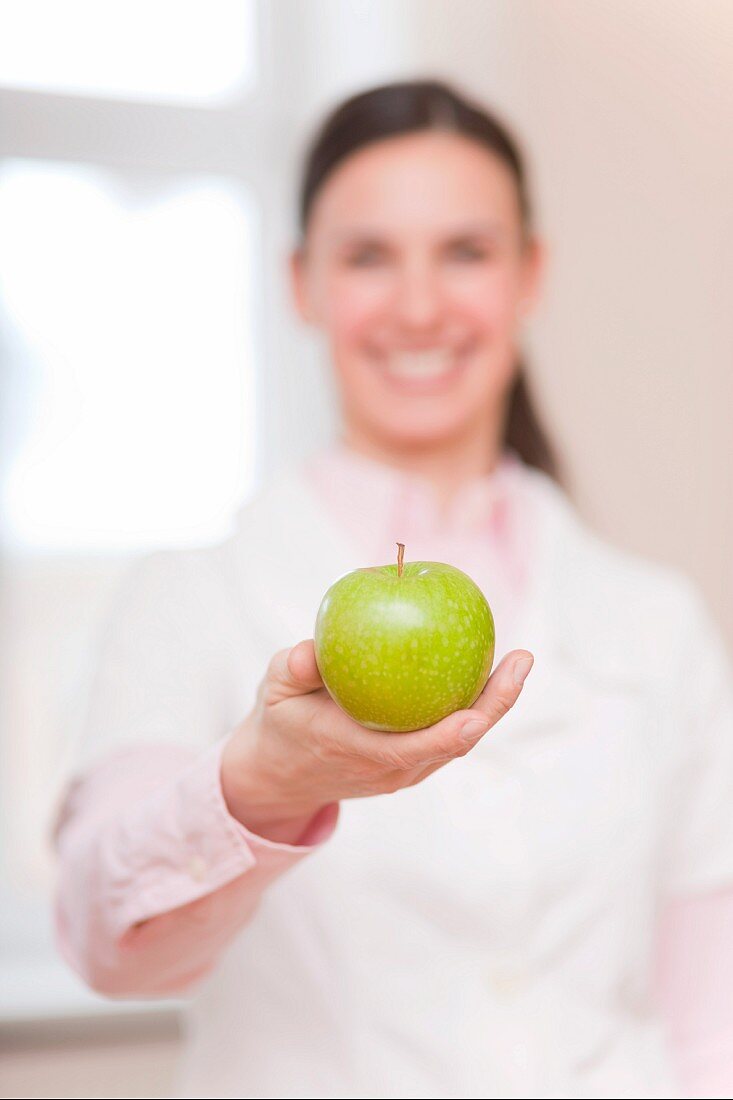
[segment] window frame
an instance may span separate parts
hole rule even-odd
[[[201,104],[118,98],[0,86],[0,159],[38,160],[94,166],[121,173],[149,171],[159,177],[220,177],[247,188],[257,212],[253,265],[264,272],[259,291],[254,289],[253,311],[257,319],[253,341],[258,359],[277,355],[293,336],[279,323],[282,248],[289,230],[283,231],[283,212],[291,198],[284,190],[289,168],[286,153],[295,138],[292,113],[281,93],[285,58],[298,40],[302,11],[295,7],[292,20],[280,5],[254,0],[256,74],[253,83],[228,100]],[[0,1032],[14,1033],[20,1027],[34,1029],[40,1022],[64,1020],[66,1031],[75,1020],[80,1038],[86,1034],[89,1020],[101,1017],[124,1021],[137,1014],[145,1021],[152,1011],[149,1002],[112,1004],[88,991],[58,959],[51,937],[47,902],[21,898],[7,881],[0,884],[0,900],[6,915],[7,944],[0,944],[0,961],[8,979],[0,999]],[[278,408],[280,397],[277,374],[255,370],[255,398],[259,419],[267,424],[268,412]],[[261,430],[256,441],[254,480],[260,481],[286,434],[278,431]],[[172,1020],[177,1006],[170,1002],[160,1005],[160,1019]],[[13,928],[24,929],[20,954],[13,947]]]

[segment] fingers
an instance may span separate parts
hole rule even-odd
[[[290,649],[284,649],[275,654],[269,665],[266,679],[268,687],[267,698],[269,703],[274,703],[291,697],[310,693],[323,687],[323,682],[317,667],[313,639],[308,639],[300,642]]]
[[[533,655],[526,650],[515,650],[506,655],[494,670],[478,699],[473,704],[471,710],[479,711],[489,719],[489,726],[494,725],[514,704],[519,696],[524,682],[534,662]]]
[[[494,670],[485,687],[471,708],[455,712],[433,726],[407,733],[385,733],[366,729],[347,715],[323,692],[324,697],[303,728],[315,730],[319,743],[335,756],[362,757],[389,769],[405,770],[437,767],[455,757],[465,755],[495,723],[511,709],[521,692],[523,683],[533,663],[533,655],[527,651],[517,650],[506,655]],[[299,642],[293,649],[279,651],[272,659],[264,682],[267,703],[271,704],[290,698],[311,694],[324,687],[316,664],[313,640]]]
[[[399,734],[371,734],[374,749],[378,748],[399,767],[418,767],[466,754],[485,733],[509,711],[518,698],[527,675],[532,666],[533,656],[528,651],[518,650],[507,654],[493,672],[480,696],[470,709],[455,712],[433,726],[412,732]]]

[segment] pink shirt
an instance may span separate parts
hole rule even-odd
[[[108,995],[164,995],[184,990],[214,966],[221,952],[248,921],[267,885],[327,840],[337,826],[339,805],[324,806],[294,844],[275,843],[250,832],[228,813],[219,783],[222,741],[202,753],[184,745],[150,743],[121,750],[84,772],[70,786],[56,827],[60,875],[56,911],[59,945],[66,958],[91,986]],[[409,560],[439,556],[463,569],[491,594],[496,621],[510,632],[532,564],[531,520],[516,507],[517,460],[508,453],[493,475],[464,484],[441,514],[429,483],[334,446],[312,456],[306,469],[321,498],[363,553],[365,563],[393,561],[395,548],[387,535],[398,515]],[[733,1082],[733,1014],[728,993],[733,985],[733,955],[726,933],[733,920],[733,891],[679,899],[662,915],[659,938],[659,994],[683,1082],[691,1096],[728,1096]]]

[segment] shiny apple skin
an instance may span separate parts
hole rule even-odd
[[[495,628],[491,608],[477,584],[461,570],[444,563],[419,561],[405,563],[401,577],[396,564],[354,570],[339,578],[325,593],[317,615],[314,637],[317,665],[329,694],[343,710],[362,725],[378,731],[405,732],[430,726],[454,711],[471,706],[482,691],[492,667],[495,645]]]

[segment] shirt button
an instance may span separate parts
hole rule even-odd
[[[192,879],[197,882],[201,882],[205,879],[207,871],[207,865],[204,859],[199,855],[193,855],[189,861],[188,866],[189,873]]]
[[[495,965],[489,973],[488,978],[489,986],[496,995],[502,999],[509,1000],[518,996],[526,989],[529,979],[528,973],[522,965]]]

